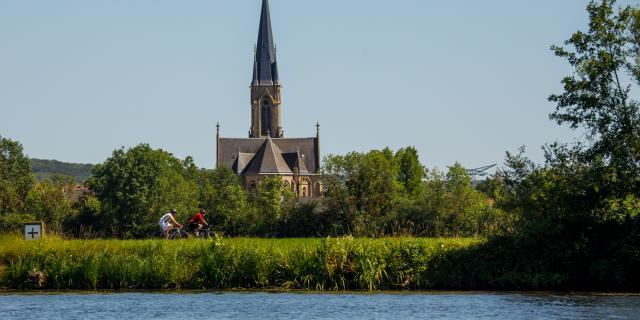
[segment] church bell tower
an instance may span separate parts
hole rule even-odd
[[[253,80],[251,86],[251,126],[249,134],[249,138],[261,138],[265,137],[280,138],[284,137],[283,130],[281,124],[281,86],[279,81],[276,54],[271,25],[268,0],[263,0],[258,37],[255,53],[254,60]]]

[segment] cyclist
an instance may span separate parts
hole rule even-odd
[[[205,225],[209,226],[208,222],[203,217],[207,214],[206,210],[200,209],[199,210],[197,214],[189,220],[189,229],[197,236],[198,236],[203,227],[203,225]]]
[[[162,234],[165,239],[168,239],[170,231],[175,227],[173,226],[179,226],[179,228],[183,228],[183,225],[177,222],[175,218],[176,211],[177,210],[173,209],[168,213],[162,216],[159,221],[159,225],[163,228]]]

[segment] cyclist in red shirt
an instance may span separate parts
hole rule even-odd
[[[191,231],[197,236],[198,236],[200,231],[203,227],[205,225],[209,225],[205,219],[204,220],[204,216],[208,213],[204,210],[199,208],[199,212],[193,217],[189,220],[189,226]]]

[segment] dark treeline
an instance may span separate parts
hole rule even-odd
[[[640,126],[639,102],[631,96],[640,86],[640,10],[630,7],[615,9],[615,1],[604,0],[588,4],[589,23],[587,30],[574,33],[562,46],[552,46],[553,53],[568,62],[574,71],[562,80],[563,91],[548,98],[557,105],[550,119],[583,133],[583,139],[573,144],[554,142],[545,146],[545,162],[537,165],[527,158],[523,148],[517,153],[507,153],[505,164],[494,177],[473,186],[464,168],[456,163],[444,172],[423,169],[415,149],[410,147],[393,152],[388,149],[326,157],[323,165],[325,198],[316,202],[297,202],[277,180],[267,181],[251,194],[243,191],[236,176],[227,169],[199,170],[189,158],[181,161],[164,151],[141,145],[129,150],[117,150],[102,164],[95,167],[88,184],[92,192],[74,203],[66,200],[63,190],[65,179],[57,177],[36,184],[19,144],[7,139],[0,140],[0,226],[6,229],[25,219],[44,219],[54,231],[66,233],[126,237],[144,236],[153,228],[159,215],[176,206],[183,220],[199,206],[212,213],[211,220],[228,235],[279,236],[308,236],[349,234],[359,236],[397,235],[434,236],[486,236],[488,240],[476,246],[452,251],[434,258],[431,272],[442,272],[433,286],[446,288],[640,290]]]
[[[55,160],[34,159],[30,159],[32,170],[35,174],[38,180],[44,180],[54,175],[59,174],[73,177],[76,182],[84,182],[91,176],[91,172],[93,168],[93,164],[84,164],[68,163]]]

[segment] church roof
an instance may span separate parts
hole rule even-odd
[[[258,152],[253,158],[249,166],[244,172],[245,174],[249,173],[262,174],[289,174],[293,173],[291,169],[282,157],[282,151],[273,142],[271,138],[268,138],[264,143]]]
[[[239,152],[237,156],[237,160],[232,168],[237,174],[241,174],[250,163],[253,158],[255,157],[255,153],[241,153]]]
[[[313,174],[319,168],[316,155],[319,151],[317,149],[316,138],[219,138],[218,143],[218,165],[232,168],[237,174],[258,173],[270,173],[291,174],[296,166],[301,174]]]
[[[258,37],[254,62],[253,80],[251,84],[258,85],[271,85],[279,83],[278,71],[276,57],[276,53],[271,24],[268,0],[263,0]]]

